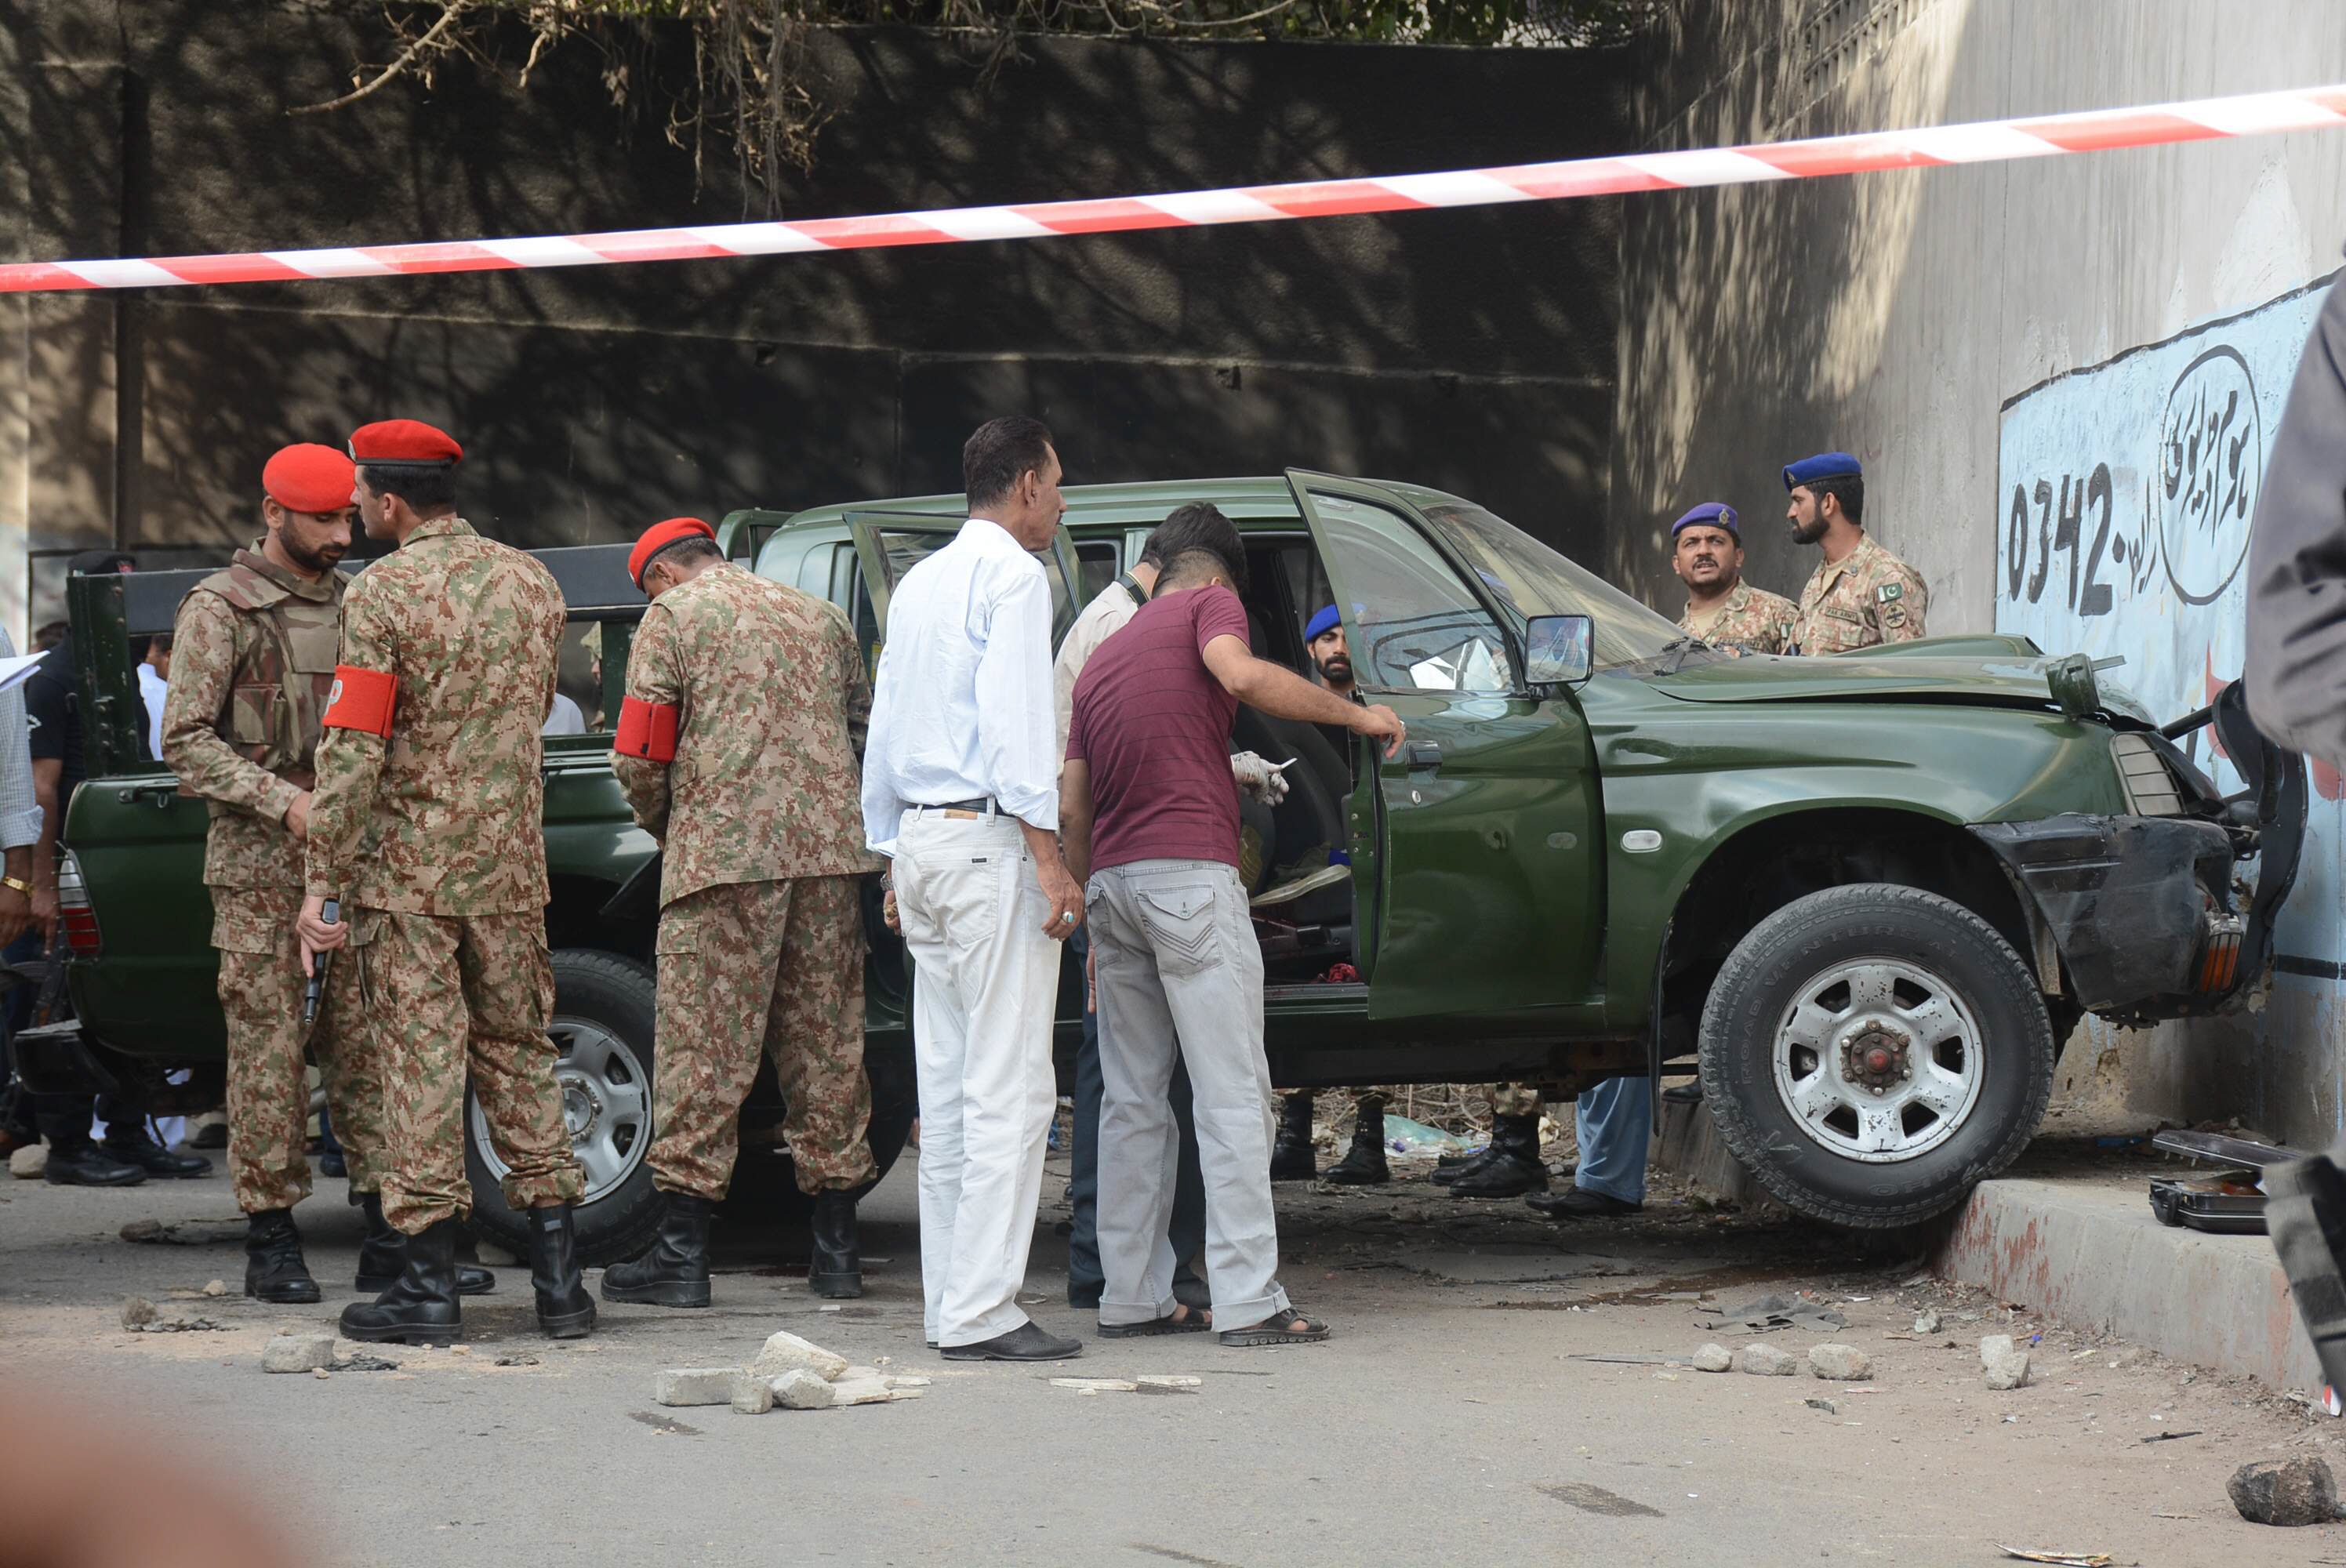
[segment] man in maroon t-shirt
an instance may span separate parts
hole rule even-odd
[[[1238,1347],[1323,1340],[1328,1327],[1296,1311],[1276,1279],[1278,1245],[1268,1170],[1274,1117],[1263,1045],[1262,964],[1238,871],[1240,820],[1228,759],[1230,725],[1240,701],[1273,717],[1328,724],[1389,739],[1388,757],[1400,749],[1403,725],[1390,708],[1353,704],[1252,653],[1239,589],[1246,584],[1245,552],[1235,525],[1215,511],[1187,550],[1167,561],[1152,600],[1094,654],[1077,682],[1060,797],[1063,854],[1086,888],[1103,1034],[1097,1237],[1105,1285],[1099,1314],[1103,1339],[1221,1328],[1222,1342]],[[1209,1318],[1177,1302],[1171,1288],[1175,1261],[1167,1236],[1177,1150],[1168,1091],[1177,1051],[1189,1074],[1207,1200],[1207,1270],[1215,1308]]]

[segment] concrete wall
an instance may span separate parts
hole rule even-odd
[[[222,545],[250,532],[259,463],[274,445],[401,413],[444,423],[468,445],[468,514],[525,544],[617,538],[660,515],[957,489],[959,442],[984,416],[1030,410],[1055,423],[1074,481],[1275,471],[1288,464],[1405,476],[1460,489],[1556,539],[1600,527],[1614,397],[1615,206],[1575,205],[805,258],[0,301],[0,531],[27,530],[36,553],[115,540],[148,548]],[[17,258],[200,251],[733,221],[765,214],[715,145],[700,178],[652,107],[615,114],[592,49],[557,51],[521,94],[461,63],[333,115],[289,119],[284,107],[332,97],[362,51],[344,21],[368,8],[271,0],[0,0],[0,249]],[[891,31],[824,35],[813,53],[835,116],[812,177],[784,190],[786,214],[816,216],[1439,168],[1614,150],[1625,143],[1626,74],[1618,56],[1535,51],[1026,42],[988,87],[966,45]],[[689,69],[680,35],[650,31],[624,63],[639,85]],[[23,575],[7,573],[0,610],[12,620]]]
[[[1746,509],[1752,578],[1794,595],[1816,561],[1783,533],[1780,463],[1819,449],[1850,449],[1867,464],[1869,527],[1930,580],[1933,632],[2009,629],[2133,657],[2114,677],[2165,711],[2196,707],[2201,680],[2238,675],[2237,628],[2218,606],[2181,606],[2160,572],[2102,574],[2118,592],[2107,617],[2047,616],[2044,596],[2002,589],[2007,497],[2047,478],[2062,514],[2101,463],[2111,468],[2115,534],[2157,532],[2157,465],[2169,383],[2121,386],[2054,408],[2019,394],[2272,301],[2336,270],[2346,230],[2346,135],[2326,133],[1632,199],[1624,205],[1620,387],[1606,566],[1672,614],[1682,604],[1663,548],[1666,522],[1694,501],[1721,499]],[[2330,0],[1739,0],[1687,7],[1635,112],[1644,144],[1675,148],[1994,118],[2346,80],[2346,31]],[[2340,1128],[2338,804],[2329,800],[2281,942],[2311,972],[2284,973],[2261,1016],[2137,1036],[2096,1029],[2088,1053],[2119,1052],[2137,1110],[2190,1120],[2240,1115],[2270,1133],[2319,1145]],[[2035,506],[2010,543],[2038,548]],[[2259,372],[2259,394],[2274,406],[2287,379]],[[2050,580],[2058,597],[2077,564],[2066,552]],[[2021,473],[2020,444],[2053,466]],[[2229,325],[2208,328],[2208,342],[2229,343]],[[2097,513],[2084,511],[2087,555]]]

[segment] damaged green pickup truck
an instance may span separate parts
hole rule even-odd
[[[2018,637],[1948,638],[1827,659],[1726,657],[1471,502],[1421,487],[1292,472],[1283,477],[1076,488],[1050,567],[1062,627],[1173,507],[1209,500],[1238,521],[1249,545],[1248,606],[1257,653],[1302,668],[1302,625],[1322,603],[1340,606],[1363,692],[1402,714],[1409,744],[1389,761],[1352,738],[1240,710],[1232,744],[1297,763],[1290,799],[1254,825],[1261,850],[1254,891],[1273,1079],[1288,1085],[1521,1079],[1568,1089],[1619,1074],[1697,1074],[1728,1145],[1770,1189],[1803,1213],[1852,1227],[1896,1227],[1942,1212],[2020,1153],[2045,1106],[2059,1044],[2085,1013],[2137,1023],[2219,1010],[2261,979],[2304,830],[2305,769],[2257,739],[2235,693],[2163,728],[2076,658],[2049,660]],[[221,1052],[199,871],[203,810],[138,755],[125,635],[163,628],[193,573],[76,579],[72,595],[95,756],[68,816],[71,990],[81,1022],[27,1053],[54,1076],[139,1078]],[[649,840],[628,823],[597,738],[547,743],[547,830],[565,1095],[592,1182],[580,1227],[590,1258],[625,1252],[644,1226],[651,1031]],[[758,572],[840,605],[875,654],[892,584],[959,525],[959,496],[729,517],[728,535]],[[884,1108],[872,1136],[884,1165],[900,1148],[911,1107],[903,952],[872,921],[868,1058]],[[603,622],[607,712],[637,598],[610,549],[546,552],[578,618]],[[2186,748],[2211,728],[2248,788],[2222,796]],[[480,1224],[502,1233],[486,1142],[473,1124]],[[1072,964],[1061,988],[1060,1043],[1073,1044],[1078,995]]]

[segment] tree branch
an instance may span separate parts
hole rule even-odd
[[[333,111],[362,100],[410,69],[419,58],[434,47],[464,13],[475,7],[482,0],[446,0],[441,16],[425,33],[413,42],[392,64],[372,80],[331,101],[295,107],[288,110],[289,116],[301,116]]]

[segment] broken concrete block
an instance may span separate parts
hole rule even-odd
[[[1715,1342],[1704,1344],[1694,1355],[1691,1363],[1699,1371],[1722,1373],[1729,1371],[1732,1365],[1732,1356],[1726,1348]]]
[[[2008,1335],[1991,1335],[1983,1338],[1979,1343],[1979,1352],[1983,1368],[1991,1367],[2014,1354],[2016,1349],[2013,1337]]]
[[[1927,1311],[1918,1314],[1911,1330],[1917,1335],[1929,1336],[1939,1333],[1943,1325],[1940,1313]]]
[[[35,1144],[15,1150],[9,1156],[9,1168],[12,1175],[20,1179],[40,1179],[45,1176],[48,1156],[48,1150],[45,1145]]]
[[[917,1396],[915,1391],[909,1390],[901,1396],[889,1389],[884,1379],[875,1378],[866,1379],[843,1379],[830,1385],[834,1408],[872,1403],[888,1402],[899,1397],[910,1398]]]
[[[768,1380],[777,1406],[790,1410],[830,1409],[834,1400],[833,1385],[819,1375],[803,1368],[793,1368]]]
[[[322,1333],[281,1334],[272,1338],[264,1346],[261,1361],[262,1370],[272,1373],[302,1373],[330,1367],[334,1358],[334,1335]]]
[[[1135,1378],[1136,1391],[1145,1394],[1176,1394],[1191,1392],[1202,1387],[1202,1378],[1191,1375],[1139,1375]]]
[[[1994,1391],[2007,1391],[2025,1387],[2030,1379],[2030,1357],[2025,1351],[2014,1350],[1987,1366],[1984,1374],[1985,1387]]]
[[[1084,1392],[1131,1392],[1137,1390],[1137,1384],[1133,1380],[1102,1378],[1055,1377],[1049,1380],[1052,1386]]]
[[[124,1329],[135,1329],[156,1321],[158,1313],[152,1303],[143,1298],[134,1296],[127,1299],[121,1310],[120,1320]]]
[[[917,1390],[932,1386],[933,1380],[925,1376],[911,1375],[897,1375],[885,1378],[888,1387],[892,1390]]]
[[[1811,1348],[1807,1354],[1812,1376],[1828,1380],[1862,1381],[1873,1376],[1870,1358],[1860,1349],[1844,1344],[1829,1343]]]
[[[1732,1363],[1735,1369],[1744,1373],[1764,1376],[1793,1376],[1800,1365],[1793,1356],[1775,1347],[1767,1345],[1751,1345],[1736,1352]]]
[[[656,1374],[653,1402],[671,1408],[729,1404],[733,1392],[733,1380],[740,1368],[668,1369]]]
[[[834,1381],[846,1373],[850,1364],[846,1359],[785,1330],[770,1336],[750,1369],[772,1380],[793,1369],[804,1369],[827,1381]]]
[[[2227,1481],[2227,1491],[2238,1512],[2248,1522],[2280,1526],[2300,1526],[2333,1522],[2341,1516],[2335,1478],[2325,1461],[2310,1456],[2301,1456],[2287,1461],[2260,1461],[2243,1465]]]
[[[762,1414],[771,1410],[775,1401],[770,1381],[743,1369],[735,1373],[730,1402],[733,1412],[746,1414]]]
[[[831,1381],[865,1380],[882,1378],[887,1375],[879,1369],[874,1367],[850,1365]]]

